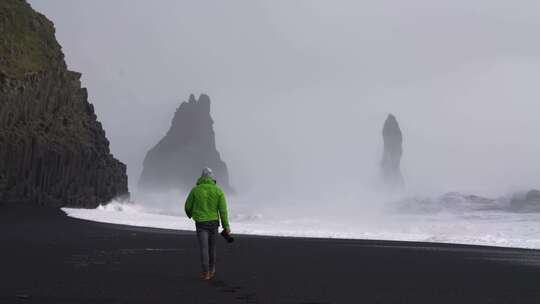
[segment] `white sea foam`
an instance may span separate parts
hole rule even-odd
[[[436,212],[429,208],[430,212],[386,212],[377,215],[371,214],[364,216],[340,216],[329,213],[315,212],[276,214],[262,210],[252,211],[246,206],[231,206],[231,225],[234,232],[241,234],[299,237],[312,237],[358,239],[369,239],[436,242],[540,249],[540,214],[536,213],[525,214],[508,212],[500,209],[486,210],[477,206],[468,208],[466,202],[461,201],[457,209],[442,208],[446,202],[438,203]],[[147,208],[138,204],[113,202],[94,210],[63,208],[68,215],[77,218],[101,222],[179,230],[194,230],[194,223],[183,215],[182,205],[178,203],[174,210],[165,211],[154,208]],[[425,207],[427,200],[420,200]],[[404,206],[410,206],[410,200]],[[480,204],[487,203],[480,200]]]

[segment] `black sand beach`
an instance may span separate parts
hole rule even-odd
[[[231,245],[220,239],[218,247],[218,263],[217,276],[212,282],[204,282],[197,277],[200,271],[194,233],[129,227],[91,222],[68,218],[58,211],[44,210],[18,210],[1,208],[0,303],[299,303],[540,303],[540,251],[473,246],[399,242],[237,236],[237,241]]]

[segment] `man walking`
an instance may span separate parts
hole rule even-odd
[[[209,280],[213,278],[215,274],[216,250],[216,238],[218,233],[219,221],[221,218],[221,223],[224,230],[229,234],[230,230],[228,219],[227,205],[223,191],[216,185],[216,181],[213,177],[213,171],[209,168],[204,168],[201,176],[198,180],[196,186],[190,191],[185,204],[185,211],[187,216],[195,221],[197,234],[200,247],[200,253],[202,268],[202,272],[201,277],[205,280]]]

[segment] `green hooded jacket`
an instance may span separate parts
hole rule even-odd
[[[198,179],[197,184],[190,192],[185,203],[185,212],[188,217],[198,222],[217,220],[221,219],[221,223],[223,228],[229,229],[227,206],[224,193],[216,184],[215,180],[209,177],[202,177]]]

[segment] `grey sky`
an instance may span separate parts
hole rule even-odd
[[[482,194],[503,194],[509,191],[540,186],[540,163],[539,118],[540,41],[536,38],[540,23],[540,1],[419,1],[138,1],[93,1],[31,0],[31,5],[54,22],[70,68],[83,73],[83,81],[110,140],[113,153],[127,164],[131,187],[136,186],[145,152],[165,134],[175,109],[191,93],[208,93],[212,100],[218,149],[229,166],[233,183],[240,192],[258,192],[270,187],[285,192],[297,187],[303,191],[312,187],[333,189],[335,184],[369,186],[375,176],[382,145],[380,134],[383,122],[389,112],[395,113],[401,125],[405,141],[403,167],[406,182],[412,190],[449,191],[453,190],[472,191]]]

